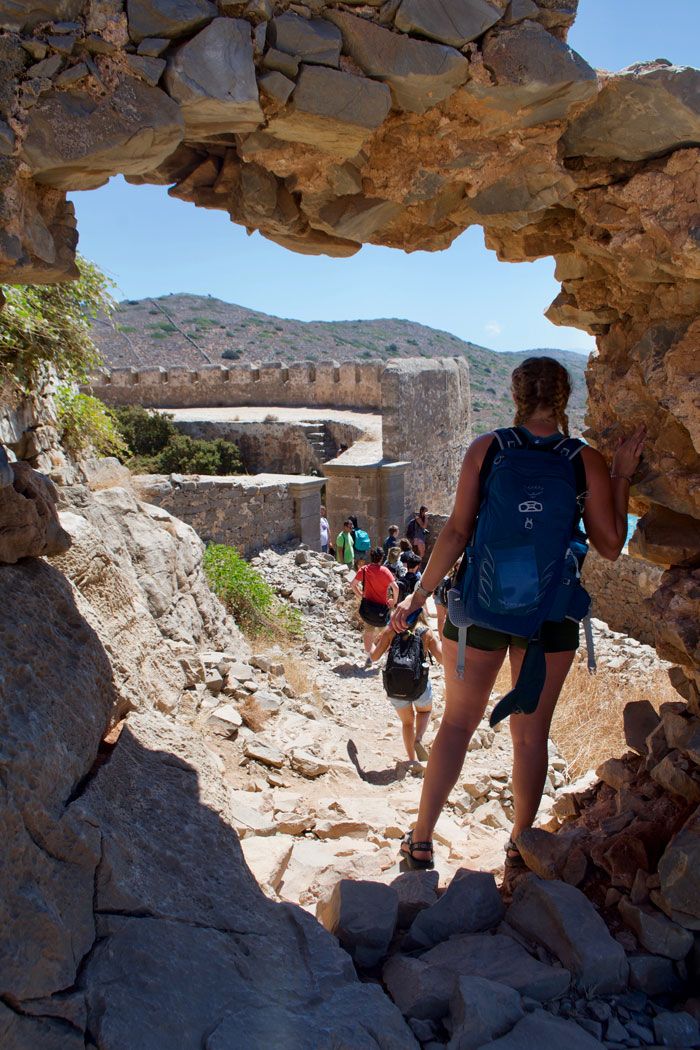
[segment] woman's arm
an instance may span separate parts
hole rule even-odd
[[[586,531],[594,548],[602,557],[613,561],[618,558],[624,546],[628,529],[627,518],[631,478],[638,466],[646,434],[646,429],[642,423],[629,439],[621,443],[613,458],[613,464],[611,473],[601,453],[588,446],[581,451],[586,471],[587,497],[585,502],[583,518]]]
[[[363,598],[364,568],[361,568],[351,582],[350,587],[355,594],[361,599]]]
[[[452,513],[437,539],[422,577],[421,586],[427,590],[434,590],[463,551],[473,531],[479,505],[479,473],[487,450],[493,439],[492,433],[479,436],[470,446],[463,461]],[[392,623],[396,631],[400,633],[406,629],[406,616],[424,605],[424,596],[415,592],[397,606],[392,616]]]

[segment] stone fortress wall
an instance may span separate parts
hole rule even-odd
[[[140,404],[146,407],[172,408],[263,405],[297,407],[318,406],[379,411],[382,404],[381,379],[385,364],[380,361],[338,363],[333,361],[320,363],[302,361],[283,365],[278,362],[227,366],[209,365],[197,369],[150,367],[101,370],[92,385],[95,395],[110,405]]]

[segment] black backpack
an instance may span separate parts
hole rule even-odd
[[[422,635],[409,631],[395,637],[389,649],[386,665],[383,672],[383,682],[386,693],[391,698],[410,701],[418,699],[425,691],[428,685],[429,673],[429,666],[425,656]]]

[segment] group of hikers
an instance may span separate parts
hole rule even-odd
[[[508,654],[512,690],[495,705],[490,717],[492,726],[509,716],[513,748],[512,785],[515,823],[506,850],[506,883],[525,867],[516,843],[521,832],[532,825],[540,804],[548,767],[548,737],[554,709],[578,647],[581,622],[590,644],[589,596],[581,584],[581,567],[590,543],[602,557],[616,561],[625,545],[630,484],[642,454],[646,433],[643,423],[628,438],[620,438],[610,469],[601,452],[570,436],[566,410],[572,384],[567,369],[550,357],[529,357],[513,371],[510,386],[515,409],[513,426],[479,436],[469,445],[461,469],[453,508],[426,561],[427,507],[420,508],[400,541],[398,526],[392,526],[383,544],[372,548],[369,538],[353,518],[346,521],[334,547],[337,559],[357,570],[351,584],[360,601],[366,667],[387,655],[382,682],[400,721],[409,763],[426,762],[417,821],[402,839],[401,852],[409,867],[434,867],[433,829],[462,768],[471,736],[484,715],[500,668]],[[422,741],[430,721],[433,698],[429,675],[431,659],[443,664],[445,696],[441,723],[429,752]],[[432,596],[436,603],[437,629],[429,627],[424,606]],[[596,666],[589,648],[589,668]]]

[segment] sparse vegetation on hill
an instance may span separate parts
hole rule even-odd
[[[194,367],[209,363],[316,360],[359,361],[400,357],[426,357],[465,356],[470,365],[474,427],[476,434],[512,422],[512,407],[509,395],[509,377],[512,369],[531,353],[548,353],[560,360],[572,373],[574,385],[570,416],[573,431],[582,430],[586,393],[583,373],[588,359],[582,354],[554,349],[500,353],[414,322],[392,319],[327,322],[306,322],[278,318],[217,299],[183,293],[153,299],[127,300],[118,304],[113,321],[99,320],[93,325],[93,336],[108,364],[113,367],[161,365],[165,366],[184,365]]]

